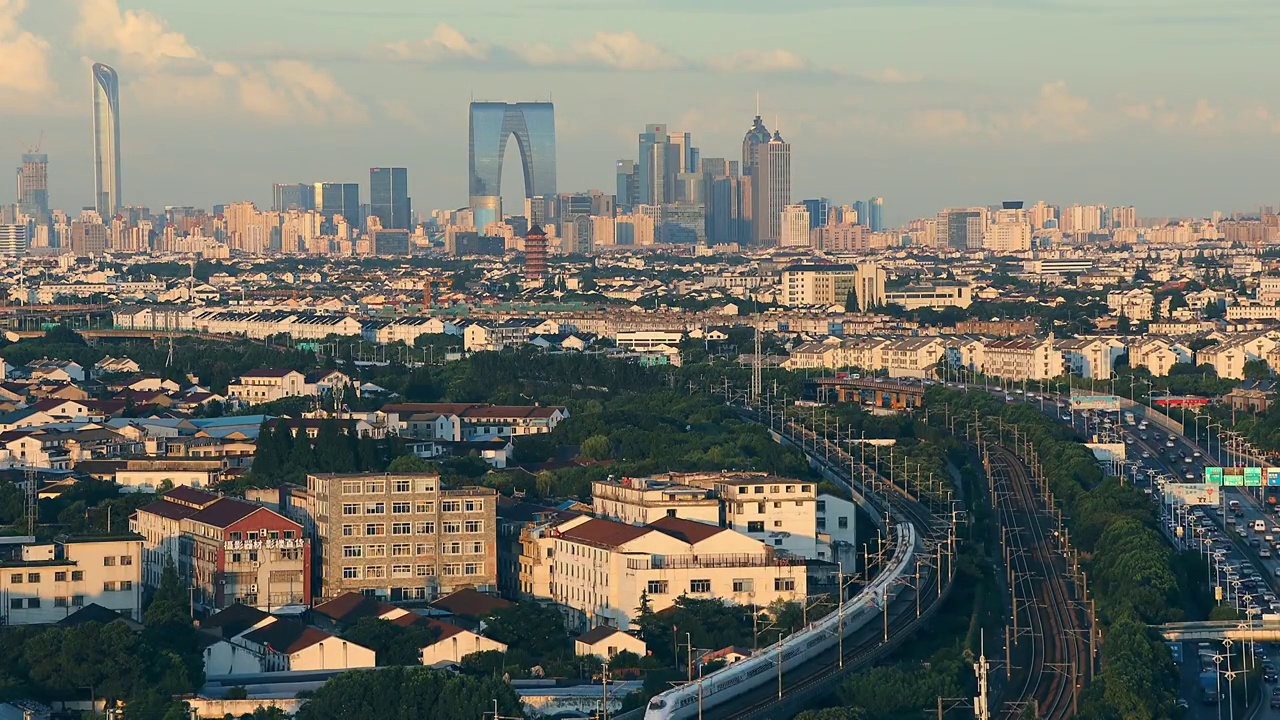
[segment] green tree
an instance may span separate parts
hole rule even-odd
[[[603,435],[594,435],[587,438],[582,442],[581,449],[582,456],[595,460],[606,460],[612,458],[612,449],[610,445],[609,438]]]
[[[431,718],[435,720],[472,720],[494,710],[496,700],[498,713],[504,717],[523,717],[522,707],[516,694],[508,684],[490,677],[453,674],[420,667],[391,667],[377,671],[352,671],[338,675],[322,685],[296,715],[297,720],[332,720],[337,717],[352,720],[372,720],[376,718]]]
[[[391,461],[387,468],[388,472],[400,474],[410,474],[439,472],[439,468],[436,464],[412,454],[405,454],[397,457]]]
[[[375,651],[377,664],[381,666],[402,665],[421,665],[421,649],[428,646],[439,637],[438,631],[426,625],[420,624],[403,627],[387,620],[379,618],[363,618],[342,633],[342,638]]]
[[[569,642],[562,615],[556,609],[534,602],[527,602],[498,609],[485,618],[488,636],[513,648],[522,650],[537,658],[559,655],[569,650]]]

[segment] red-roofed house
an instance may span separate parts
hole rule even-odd
[[[131,529],[144,537],[142,583],[152,589],[158,587],[165,564],[173,563],[185,586],[194,588],[193,603],[205,610],[221,609],[233,603],[242,603],[268,610],[285,604],[311,602],[311,546],[300,524],[263,506],[181,485],[162,495],[159,499],[138,509],[131,520]]]
[[[224,625],[240,632],[229,637],[224,633],[222,639],[204,648],[204,665],[206,678],[269,672],[340,670],[375,667],[376,663],[375,651],[295,620],[277,618],[262,612],[259,616],[237,617],[234,622]],[[209,623],[218,624],[220,613],[209,619]],[[223,612],[236,611],[238,616],[246,614],[235,607]]]
[[[506,652],[507,648],[505,644],[455,625],[435,620],[426,620],[424,624],[437,630],[440,634],[434,643],[423,648],[420,654],[422,664],[430,666],[440,663],[458,663],[469,654],[488,651]]]
[[[671,607],[678,596],[721,600],[728,603],[766,605],[776,600],[804,599],[807,591],[807,569],[805,559],[775,553],[770,546],[732,529],[673,517],[667,517],[640,527],[603,519],[571,521],[551,530],[549,588],[535,587],[534,596],[548,597],[571,611],[571,625],[581,631],[600,625],[627,628],[644,594],[655,612]]]

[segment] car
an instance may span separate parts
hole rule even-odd
[[[1146,441],[1150,438],[1149,437],[1148,435],[1144,433],[1140,436],[1141,440]]]
[[[1151,457],[1149,452],[1144,450],[1143,452],[1142,450],[1141,457],[1144,459],[1148,459]]]
[[[1169,440],[1167,441],[1166,442],[1166,447],[1170,448],[1174,448],[1176,444],[1173,440]]]

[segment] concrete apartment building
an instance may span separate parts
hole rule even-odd
[[[1064,361],[1062,353],[1056,348],[1054,337],[1051,333],[1047,338],[1011,339],[993,340],[985,342],[982,347],[979,371],[987,376],[1017,380],[1049,380],[1062,376],[1064,372]]]
[[[233,400],[250,405],[257,405],[275,401],[288,397],[311,395],[316,394],[314,387],[309,387],[304,374],[296,370],[273,368],[262,368],[247,373],[239,378],[237,382],[228,386],[228,397]]]
[[[720,600],[729,603],[764,606],[776,600],[804,600],[808,590],[808,570],[804,559],[777,554],[767,545],[728,528],[665,516],[651,525],[638,526],[602,519],[577,520],[552,530],[552,551],[549,589],[535,588],[534,595],[550,597],[568,613],[571,627],[582,630],[601,625],[627,629],[644,595],[654,611],[660,611],[672,606],[679,596]]]
[[[623,478],[619,481],[593,482],[592,487],[592,512],[599,517],[634,525],[645,525],[668,516],[717,525],[721,523],[721,503],[708,488],[697,487],[659,478]]]
[[[430,599],[467,587],[487,592],[497,592],[497,491],[478,487],[445,489],[435,474],[333,474],[308,476],[306,493],[292,493],[288,513],[304,520],[319,548],[320,595],[329,599],[345,592],[358,592],[391,602]]]
[[[50,542],[37,542],[31,537],[13,537],[0,540],[0,615],[5,626],[55,623],[90,604],[102,606],[133,620],[142,620],[142,538],[132,533],[108,537],[60,538]]]
[[[202,610],[218,610],[234,604],[244,604],[268,610],[289,604],[309,602],[312,596],[311,545],[300,524],[266,507],[181,485],[161,495],[159,499],[138,509],[130,520],[131,530],[143,536],[143,583],[150,589],[158,588],[165,566],[172,563],[184,585],[192,589],[192,603]]]

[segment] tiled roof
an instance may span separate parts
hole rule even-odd
[[[461,617],[478,618],[488,615],[496,610],[510,606],[510,602],[501,598],[481,593],[473,589],[465,588],[447,595],[432,603],[431,606]]]
[[[365,617],[377,617],[395,607],[380,602],[375,599],[357,592],[347,592],[312,608],[313,612],[329,618],[336,622],[345,624],[354,622]]]
[[[577,641],[592,645],[622,631],[616,628],[606,625],[602,625],[596,627],[580,636],[576,638]]]
[[[231,638],[237,636],[271,616],[267,613],[252,606],[241,603],[234,603],[226,608],[204,620],[200,624],[201,628],[209,630],[218,629],[223,638]]]
[[[560,533],[561,537],[566,539],[606,548],[614,548],[631,541],[653,531],[653,527],[635,526],[603,519],[593,519]]]
[[[656,529],[670,536],[692,545],[707,539],[724,531],[725,529],[717,526],[675,517],[667,516],[649,524],[648,527]]]
[[[220,496],[209,492],[187,486],[177,486],[162,494],[163,499],[170,500],[200,508],[207,506],[217,501]]]
[[[276,652],[284,654],[293,654],[334,636],[325,632],[292,620],[278,620],[265,626],[249,632],[243,636],[245,640],[264,646]]]

